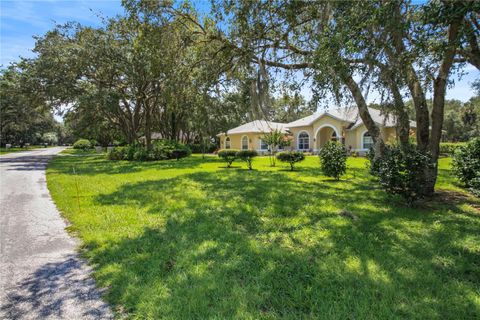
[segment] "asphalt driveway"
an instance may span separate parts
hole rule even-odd
[[[100,299],[100,295],[91,276],[91,271],[84,261],[80,259],[76,251],[77,243],[65,230],[67,224],[61,217],[50,197],[46,184],[45,168],[49,160],[64,148],[59,147],[15,153],[0,156],[0,306],[0,319],[107,319],[112,317],[109,307]]]

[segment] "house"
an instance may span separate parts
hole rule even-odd
[[[262,120],[257,120],[250,122],[229,130],[225,133],[221,133],[217,135],[220,139],[220,149],[227,149],[256,150],[262,153],[268,151],[269,147],[262,139],[265,133],[277,130],[287,134],[289,133],[286,127],[286,124],[273,122]]]
[[[292,142],[288,149],[309,152],[318,152],[327,141],[341,141],[349,150],[361,153],[368,151],[373,144],[373,141],[361,119],[358,113],[358,108],[340,108],[319,112],[289,123],[278,123],[261,120],[256,120],[216,135],[220,138],[220,147],[223,149],[252,149],[260,152],[264,152],[268,151],[268,146],[262,140],[263,135],[273,130],[277,129],[292,136]],[[388,116],[383,115],[380,110],[369,108],[370,114],[379,127],[384,141],[389,141],[397,139],[396,128],[396,120],[392,115]],[[412,129],[415,129],[415,122],[411,121],[410,125]]]

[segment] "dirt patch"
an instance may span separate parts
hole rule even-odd
[[[341,210],[343,211],[339,212],[339,215],[343,217],[348,218],[355,221],[359,219],[358,216],[351,212],[346,210]]]
[[[480,199],[476,198],[473,196],[467,193],[449,190],[437,190],[434,196],[426,201],[422,202],[422,206],[429,208],[436,204],[445,204],[452,205],[467,204],[474,208],[477,213],[480,213]]]

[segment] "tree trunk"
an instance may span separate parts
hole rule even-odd
[[[395,114],[397,117],[397,128],[396,126],[397,135],[399,139],[401,147],[406,149],[409,145],[410,121],[398,84],[398,82],[394,75],[393,70],[389,69],[386,65],[380,63],[379,65],[382,77],[392,94],[394,102],[394,106]]]
[[[438,74],[434,81],[433,103],[432,110],[432,127],[429,148],[432,158],[433,165],[432,168],[427,170],[426,177],[427,179],[425,187],[425,191],[426,195],[430,195],[434,193],[434,190],[438,172],[439,145],[441,140],[444,117],[444,108],[447,82],[448,78],[456,51],[456,43],[461,22],[461,18],[450,24],[448,31],[448,47],[443,58]]]
[[[429,144],[429,134],[430,136],[429,128],[430,124],[429,113],[428,109],[427,102],[424,91],[412,65],[410,63],[406,68],[408,86],[412,96],[414,104],[416,117],[416,129],[417,145],[419,150],[424,152],[428,150]]]
[[[146,146],[147,150],[151,150],[152,149],[151,136],[152,135],[151,128],[151,107],[148,100],[145,103],[145,134]]]
[[[384,154],[385,144],[381,136],[379,127],[377,125],[371,117],[369,113],[367,104],[360,89],[358,85],[350,74],[342,75],[344,84],[346,84],[355,100],[359,113],[359,115],[367,129],[372,138],[374,142],[374,156],[376,160]]]
[[[408,87],[414,103],[416,119],[416,127],[417,145],[418,149],[424,152],[428,150],[429,142],[429,128],[430,124],[429,119],[429,113],[425,94],[420,81],[413,66],[413,62],[404,58],[398,58],[400,57],[405,57],[407,52],[404,42],[405,35],[402,30],[402,28],[389,28],[389,32],[393,40],[395,51],[386,50],[390,60],[402,71],[401,73],[405,78]],[[401,12],[401,5],[399,1],[392,12],[392,18],[396,23],[392,25],[402,25]]]

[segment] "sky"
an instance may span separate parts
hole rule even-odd
[[[79,22],[84,25],[93,26],[98,26],[102,23],[100,17],[111,17],[124,13],[121,4],[121,0],[41,0],[33,1],[11,0],[0,0],[0,65],[4,67],[22,57],[33,57],[32,49],[35,43],[34,36],[40,36],[56,25],[72,21]],[[447,90],[447,99],[456,99],[467,102],[474,94],[470,84],[475,80],[480,78],[480,71],[468,64],[461,79],[455,78],[455,86]],[[191,0],[196,6],[205,8],[210,0]],[[308,98],[312,95],[308,87],[301,91]],[[368,102],[377,102],[374,94]]]

